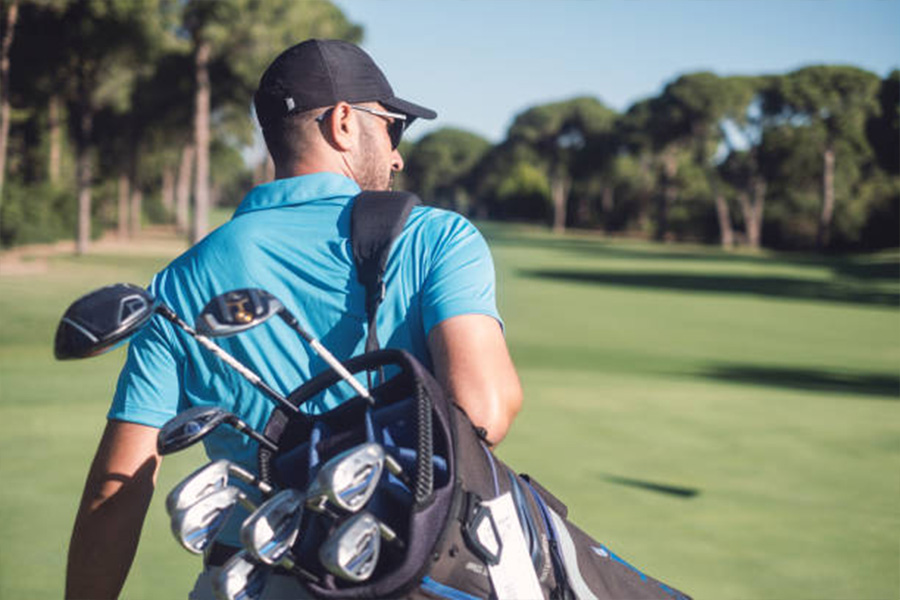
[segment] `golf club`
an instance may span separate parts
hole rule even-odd
[[[319,557],[323,566],[334,575],[348,581],[359,582],[367,580],[375,570],[380,553],[381,537],[389,541],[400,542],[395,533],[369,513],[364,511],[350,517],[338,526],[334,533],[324,542],[319,551]]]
[[[264,503],[245,520],[241,528],[240,537],[245,550],[255,559],[267,565],[283,567],[309,580],[317,581],[318,577],[304,569],[297,562],[290,550],[297,538],[303,513],[305,497],[298,489],[288,489],[280,492]]]
[[[248,553],[242,550],[237,553],[226,562],[212,582],[213,589],[216,597],[222,600],[256,600],[260,598],[267,582],[270,570],[267,566],[254,562]]]
[[[235,370],[244,378],[268,397],[292,413],[299,413],[298,409],[267,384],[255,373],[206,337],[198,333],[166,306],[160,303],[144,289],[132,284],[117,284],[96,290],[75,301],[64,314],[57,329],[55,344],[55,357],[60,360],[92,357],[112,349],[118,344],[126,340],[147,324],[154,313],[159,314],[193,338],[201,345]]]
[[[369,392],[316,338],[303,329],[296,317],[285,308],[281,301],[265,290],[248,288],[228,292],[211,300],[203,310],[197,320],[197,328],[203,335],[211,337],[225,337],[234,335],[261,324],[277,314],[283,321],[303,338],[315,352],[351,386],[357,394],[374,404],[374,400]]]
[[[274,452],[278,450],[277,445],[251,428],[231,412],[216,406],[195,406],[181,412],[164,424],[159,431],[157,439],[157,449],[161,456],[182,450],[200,441],[222,423],[227,423],[237,430],[247,435],[261,445]]]
[[[236,504],[240,502],[251,511],[256,508],[241,491],[234,487],[227,487],[222,489],[215,491],[184,509],[173,513],[171,517],[171,528],[174,535],[181,545],[191,553],[200,554],[224,527]]]
[[[266,564],[275,564],[288,552],[296,540],[304,510],[305,495],[297,489],[289,488],[277,493],[262,504],[244,521],[240,533],[242,544],[255,558]]]
[[[193,472],[174,488],[170,492],[166,499],[166,510],[171,517],[175,512],[185,509],[203,498],[214,492],[227,487],[231,476],[255,487],[265,496],[272,496],[273,488],[248,471],[225,459],[221,459],[207,464]]]
[[[385,465],[394,475],[403,474],[399,464],[391,457],[387,455],[379,444],[371,442],[354,447],[331,458],[319,469],[314,480],[307,490],[307,505],[321,513],[327,501],[346,512],[357,512],[369,501],[376,489]]]

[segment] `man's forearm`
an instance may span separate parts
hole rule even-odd
[[[146,438],[150,433],[137,429],[142,426],[111,422],[102,439],[88,477],[69,546],[66,580],[66,599],[82,598],[101,599],[118,597],[135,555],[146,512],[152,496],[155,476],[159,460],[154,451],[147,455],[145,439],[135,439],[134,432],[138,432],[138,438]]]

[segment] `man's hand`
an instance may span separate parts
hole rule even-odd
[[[471,314],[453,317],[438,324],[429,333],[428,342],[437,378],[447,393],[466,412],[473,424],[486,430],[488,443],[497,445],[505,436],[522,403],[522,389],[514,366],[510,357],[500,325],[494,318],[486,315]]]
[[[158,429],[126,422],[110,420],[107,424],[88,476],[69,547],[66,583],[66,599],[82,598],[101,599],[118,597],[134,557],[146,513],[153,491],[160,460],[155,447]]]

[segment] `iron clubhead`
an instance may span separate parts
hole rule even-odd
[[[196,406],[181,412],[164,424],[158,433],[157,444],[157,449],[160,454],[164,455],[179,451],[196,443],[233,415],[222,408],[214,406]]]
[[[244,548],[255,558],[263,563],[271,565],[279,563],[296,541],[299,531],[305,503],[305,495],[297,489],[289,488],[279,492],[264,503],[245,520],[241,528],[240,537]]]
[[[228,292],[214,298],[208,303],[199,316],[196,323],[196,330],[201,334],[208,337],[226,337],[240,333],[261,324],[277,314],[282,308],[282,303],[272,295],[261,289],[241,289]]]
[[[258,563],[254,562],[247,552],[242,550],[237,553],[226,562],[218,574],[213,580],[212,585],[214,592],[218,598],[225,600],[256,600],[262,597],[269,575],[269,567]]]
[[[181,545],[190,552],[196,554],[201,554],[212,541],[225,525],[242,493],[236,488],[230,486],[210,494],[188,507],[172,514],[171,519],[171,528],[174,535]]]
[[[171,517],[176,511],[185,509],[210,494],[228,486],[229,476],[229,462],[223,459],[211,462],[196,470],[170,491],[166,498],[166,510]]]
[[[382,473],[385,461],[385,451],[378,443],[370,442],[352,448],[337,455],[325,463],[318,472],[307,492],[310,505],[323,507],[323,502],[328,501],[346,512],[357,512],[368,502],[376,489]]]
[[[158,302],[144,289],[133,284],[121,283],[98,289],[83,296],[70,305],[64,314],[57,329],[55,340],[55,357],[60,360],[86,358],[101,354],[112,349],[135,333],[148,322],[153,315]]]
[[[353,582],[363,582],[373,575],[380,554],[381,536],[379,522],[370,513],[363,511],[352,516],[342,523],[320,548],[319,557],[322,564],[329,572],[342,579]]]

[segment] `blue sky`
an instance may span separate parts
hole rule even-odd
[[[584,95],[593,95],[616,110],[626,110],[634,101],[657,94],[666,83],[682,73],[709,69],[720,75],[782,73],[810,64],[853,64],[883,76],[900,65],[900,0],[335,0],[350,19],[366,27],[363,46],[383,68],[398,95],[438,110],[439,116],[435,123],[416,123],[410,133],[412,140],[437,127],[452,126],[471,130],[495,142],[500,141],[515,114],[534,105]]]

